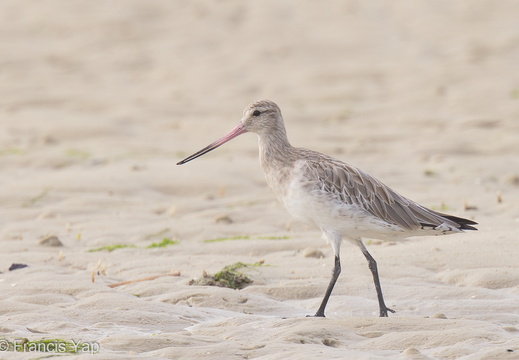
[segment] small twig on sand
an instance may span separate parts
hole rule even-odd
[[[166,274],[162,274],[148,277],[139,279],[125,281],[117,283],[115,283],[107,285],[108,287],[113,288],[124,285],[138,282],[154,280],[160,277],[169,276],[180,276],[180,271],[176,270],[175,270],[170,273]]]

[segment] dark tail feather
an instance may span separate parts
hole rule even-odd
[[[450,215],[440,213],[436,213],[439,215],[460,225],[460,230],[478,230],[478,229],[469,225],[477,225],[478,223],[471,220]]]

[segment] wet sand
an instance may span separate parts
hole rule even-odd
[[[134,2],[19,1],[0,4],[0,219],[0,341],[59,339],[99,345],[96,358],[273,359],[325,358],[330,359],[514,359],[519,351],[519,230],[519,52],[518,3],[512,2],[464,1],[329,2],[326,6],[308,1]],[[342,249],[342,273],[329,302],[326,319],[305,318],[316,311],[326,288],[333,263],[333,251],[321,238],[320,232],[297,222],[284,211],[266,186],[257,158],[257,137],[249,133],[191,163],[178,167],[175,163],[233,129],[247,104],[265,97],[281,105],[291,144],[325,153],[359,167],[421,205],[478,221],[480,231],[442,237],[427,237],[396,243],[367,240],[368,249],[377,260],[386,303],[398,313],[381,320],[369,269],[360,250],[346,242]],[[237,262],[250,263],[265,262],[246,271],[254,282],[243,290],[187,285],[190,280]],[[42,245],[41,238],[56,236],[63,246]],[[165,247],[148,247],[166,239],[179,242]],[[36,354],[8,353],[8,358],[30,358]],[[112,251],[95,249],[115,245],[126,245]],[[29,265],[9,272],[12,263]],[[154,280],[116,284],[156,276]]]

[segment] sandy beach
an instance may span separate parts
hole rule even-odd
[[[20,0],[0,2],[0,359],[33,359],[55,354],[61,359],[358,359],[519,359],[519,1],[331,1],[324,3],[308,1],[114,1]],[[267,187],[258,160],[257,136],[248,133],[183,167],[175,163],[221,137],[239,123],[245,105],[260,99],[274,100],[281,108],[292,145],[320,151],[363,169],[403,195],[433,209],[479,222],[479,231],[441,237],[422,237],[399,243],[366,239],[367,247],[377,261],[387,305],[397,313],[379,319],[376,294],[366,260],[358,248],[346,242],[341,249],[342,273],[329,302],[326,318],[307,318],[319,305],[330,277],[334,253],[318,231],[291,218]],[[242,270],[253,282],[241,290],[222,287],[189,285],[189,281],[239,262],[249,265]]]

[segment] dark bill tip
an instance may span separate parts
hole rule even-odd
[[[230,133],[207,146],[201,150],[189,156],[181,161],[176,164],[181,165],[186,163],[199,157],[215,149],[223,144],[240,135],[247,131],[241,123],[233,129]]]

